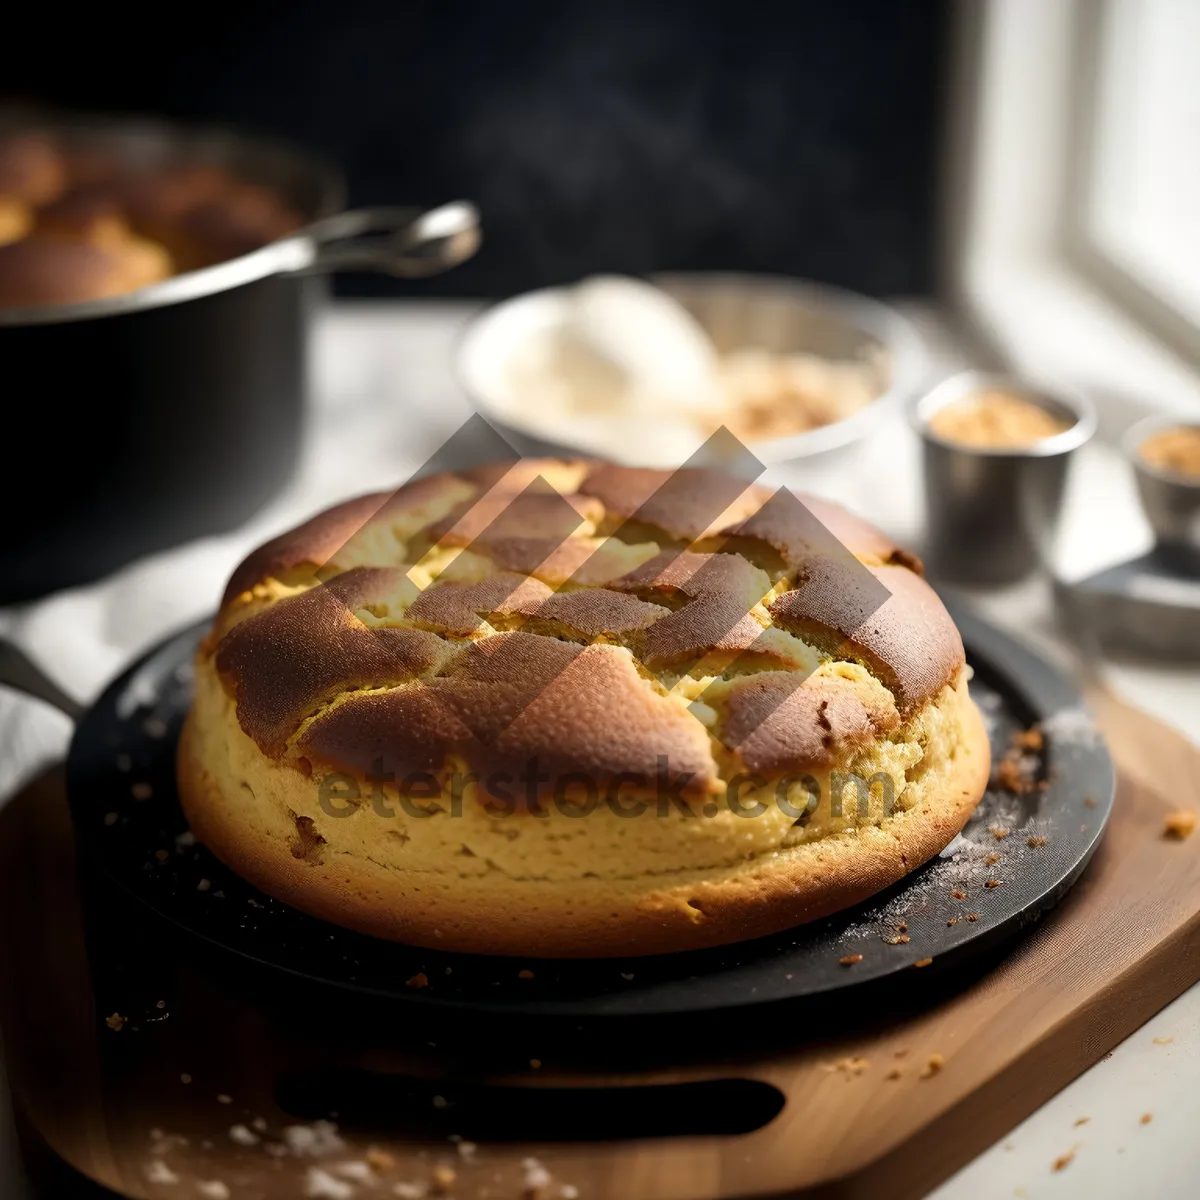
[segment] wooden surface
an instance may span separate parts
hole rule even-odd
[[[393,1013],[350,996],[250,981],[181,937],[80,890],[59,772],[45,775],[0,813],[0,1016],[15,1099],[47,1144],[72,1166],[126,1196],[197,1197],[197,1182],[226,1184],[233,1199],[304,1196],[309,1171],[360,1160],[369,1146],[383,1147],[398,1160],[368,1183],[349,1179],[355,1198],[390,1194],[393,1183],[431,1181],[439,1165],[454,1170],[454,1197],[519,1197],[533,1178],[521,1161],[534,1155],[552,1177],[545,1200],[572,1186],[581,1197],[657,1200],[773,1195],[919,1196],[1004,1133],[1200,976],[1200,832],[1183,844],[1163,839],[1163,815],[1174,808],[1200,809],[1200,753],[1164,726],[1104,695],[1093,698],[1119,767],[1119,796],[1109,832],[1087,872],[1060,908],[1004,958],[917,1001],[872,999],[870,1011],[847,1004],[799,1022],[777,1008],[737,1022],[675,1029],[676,1038],[633,1039],[605,1054],[604,1070],[572,1066],[589,1047],[548,1042],[536,1069],[526,1056],[541,1045],[536,1032],[459,1027],[436,1031],[398,1028]],[[775,1086],[787,1100],[777,1117],[749,1134],[677,1136],[710,1102],[731,1105],[730,1125],[752,1113],[754,1103],[733,1097],[655,1093],[645,1119],[669,1118],[675,1137],[489,1143],[472,1127],[478,1150],[466,1155],[444,1136],[454,1125],[455,1086],[481,1084],[483,1101],[510,1115],[516,1093],[485,1090],[677,1083],[707,1079],[751,1079]],[[319,1114],[297,1105],[286,1081],[311,1081],[325,1070],[356,1070],[338,1095],[363,1110],[340,1116],[346,1147],[325,1160],[269,1153],[284,1127]],[[419,1082],[416,1105],[367,1127],[374,1086],[396,1072]],[[157,1157],[154,1131],[188,1139]],[[244,1147],[228,1134],[243,1123],[264,1140]],[[145,1172],[157,1158],[177,1182],[152,1183]],[[581,1134],[594,1133],[595,1111],[582,1108]],[[553,1092],[550,1108],[569,1110],[571,1093]],[[636,1109],[619,1095],[603,1100],[609,1111]],[[115,1011],[128,1019],[118,1032],[103,1021]],[[932,1055],[943,1056],[942,1069],[921,1077]],[[434,1099],[439,1087],[452,1096],[449,1112]]]

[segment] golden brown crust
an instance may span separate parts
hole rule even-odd
[[[179,780],[182,802],[195,833],[222,861],[265,891],[317,917],[371,935],[417,945],[475,953],[548,957],[592,957],[657,954],[703,948],[766,936],[858,904],[932,858],[963,828],[985,787],[991,763],[983,720],[972,704],[949,778],[932,799],[887,821],[792,848],[733,869],[675,878],[669,875],[622,880],[523,881],[506,890],[502,877],[488,904],[479,890],[465,888],[459,879],[390,871],[364,857],[330,853],[317,863],[302,843],[249,834],[236,804],[222,794],[197,747],[194,720],[188,719],[180,746]]]
[[[823,501],[821,521],[796,499],[702,469],[669,473],[543,460],[432,477],[336,507],[252,553],[233,574],[213,636],[201,650],[183,790],[222,855],[279,895],[312,881],[329,915],[334,893],[347,898],[345,923],[412,940],[432,937],[422,919],[370,912],[372,903],[401,897],[435,919],[448,948],[565,954],[636,952],[710,944],[780,928],[891,883],[949,840],[983,790],[987,753],[966,688],[961,639],[935,595],[885,536]],[[416,827],[379,825],[360,809],[432,794],[459,816]],[[816,779],[826,801],[773,802],[745,821],[740,796],[765,797],[793,779]],[[465,914],[494,906],[511,933],[486,947]],[[554,808],[570,786],[606,804],[594,822]],[[341,823],[317,799],[335,778],[355,795]],[[843,813],[835,780],[850,775],[867,788],[852,814]],[[659,820],[626,822],[621,796],[657,803]],[[239,820],[250,849],[232,845]],[[507,823],[492,820],[507,802]]]

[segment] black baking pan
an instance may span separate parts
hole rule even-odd
[[[24,471],[0,475],[0,510],[23,513],[0,545],[0,603],[22,600],[99,577],[137,556],[240,525],[285,485],[297,462],[303,431],[309,325],[329,271],[372,270],[410,278],[433,274],[469,257],[478,241],[475,209],[463,203],[436,210],[437,220],[416,225],[420,209],[344,210],[344,187],[338,169],[305,151],[223,130],[193,129],[147,119],[41,117],[0,113],[0,136],[34,128],[71,149],[98,149],[145,168],[184,163],[218,164],[239,180],[272,188],[307,224],[293,235],[255,251],[109,299],[0,311],[0,347],[10,411],[22,411],[21,432],[11,449],[22,461],[39,464],[43,476],[32,504]]]
[[[990,788],[964,832],[936,859],[860,907],[772,937],[712,950],[624,960],[532,960],[442,953],[373,939],[320,921],[263,894],[230,871],[192,838],[177,800],[173,760],[179,729],[190,700],[193,652],[207,625],[190,628],[164,642],[109,686],[78,724],[67,762],[68,799],[82,846],[103,875],[177,927],[278,972],[444,1014],[467,1011],[576,1019],[709,1013],[783,1001],[813,1000],[918,973],[924,980],[1000,945],[1046,914],[1078,879],[1099,842],[1114,801],[1113,762],[1073,683],[1058,669],[956,603],[950,605],[975,672],[971,690],[986,715],[996,757],[1006,750],[1012,733],[1037,724],[1045,741],[1034,770],[1042,785],[1022,794]],[[33,668],[9,650],[0,678],[70,709],[60,693],[39,689]],[[430,983],[418,989],[407,983],[420,972]],[[862,955],[850,968],[842,958]]]

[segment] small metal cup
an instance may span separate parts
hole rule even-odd
[[[1182,551],[1194,561],[1200,554],[1200,479],[1181,475],[1161,469],[1146,461],[1140,453],[1141,446],[1156,433],[1174,428],[1187,427],[1200,428],[1200,423],[1167,416],[1156,416],[1138,422],[1127,431],[1122,440],[1123,450],[1134,466],[1137,485],[1142,505],[1160,547],[1176,552]]]
[[[969,370],[949,378],[919,400],[913,410],[913,421],[922,439],[927,529],[926,559],[932,576],[965,585],[1003,585],[1019,582],[1048,561],[1059,522],[1070,454],[1094,434],[1097,419],[1092,405],[1083,396],[1047,393],[1011,377]],[[1072,425],[1069,429],[1019,450],[975,448],[941,439],[928,426],[933,413],[952,403],[991,389],[1026,398]]]

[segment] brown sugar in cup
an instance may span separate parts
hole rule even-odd
[[[1048,561],[1057,529],[1070,455],[1095,432],[1095,413],[1086,397],[1047,392],[1012,378],[971,370],[946,380],[918,401],[913,411],[913,423],[922,440],[927,533],[926,556],[934,576],[965,585],[998,586],[1019,582]]]
[[[949,404],[933,413],[928,423],[931,432],[949,442],[978,449],[997,450],[1022,450],[1067,431],[1074,423],[1025,397],[994,389],[988,389]]]
[[[1135,424],[1125,435],[1122,446],[1133,466],[1142,506],[1160,546],[1185,550],[1189,556],[1189,572],[1196,568],[1196,555],[1200,553],[1200,422],[1189,422],[1170,417],[1154,417]]]

